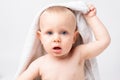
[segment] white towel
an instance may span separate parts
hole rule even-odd
[[[41,44],[39,39],[36,36],[36,32],[37,32],[39,28],[38,23],[39,17],[42,12],[49,7],[54,6],[63,6],[69,8],[74,11],[75,11],[76,21],[77,19],[77,25],[79,32],[82,37],[83,41],[83,43],[90,43],[88,42],[92,41],[92,33],[87,24],[86,23],[86,22],[81,14],[83,13],[83,14],[88,12],[89,10],[86,4],[87,3],[85,3],[81,1],[70,1],[68,2],[63,3],[58,2],[50,3],[46,5],[44,5],[44,7],[40,9],[40,10],[34,20],[30,29],[28,33],[28,37],[27,37],[25,45],[23,51],[22,56],[18,70],[15,76],[16,77],[22,72],[26,70],[26,69],[32,61],[41,56],[44,55],[44,50]],[[95,57],[94,59],[90,59],[85,61],[85,80],[100,80],[99,78],[98,69]]]

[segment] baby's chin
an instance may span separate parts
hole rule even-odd
[[[59,59],[63,59],[68,57],[68,54],[61,54],[57,55],[59,54],[55,55],[55,53],[53,56]]]

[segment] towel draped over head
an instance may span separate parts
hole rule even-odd
[[[78,30],[82,38],[83,42],[83,44],[90,43],[88,42],[92,41],[92,33],[90,29],[86,23],[86,22],[82,15],[83,14],[87,13],[89,10],[86,4],[87,3],[85,3],[81,1],[68,1],[70,2],[58,3],[56,2],[45,5],[43,8],[41,8],[34,20],[31,27],[30,28],[25,44],[23,51],[23,54],[21,58],[20,64],[18,68],[18,70],[15,76],[16,78],[21,72],[25,71],[32,61],[33,61],[39,57],[43,55],[44,55],[44,50],[39,39],[37,38],[36,33],[39,29],[38,23],[40,15],[41,15],[44,10],[52,6],[61,6],[66,7],[70,9],[75,12],[76,19],[77,23]],[[94,58],[92,59],[86,60],[85,63],[85,80],[99,80],[98,68],[97,66],[96,59]],[[76,45],[77,43],[78,45],[80,40],[77,40],[76,43]]]

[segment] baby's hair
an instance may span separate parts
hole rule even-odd
[[[66,7],[60,6],[52,6],[44,10],[41,14],[39,18],[38,23],[39,28],[40,28],[39,23],[40,25],[40,18],[43,13],[46,12],[58,14],[60,13],[64,13],[71,17],[74,22],[75,20],[75,25],[76,23],[76,19],[74,13],[74,11]],[[74,30],[77,30],[77,26],[76,29]]]

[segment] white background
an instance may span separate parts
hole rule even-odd
[[[31,24],[35,14],[36,14],[40,7],[39,6],[47,1],[53,1],[51,0],[42,0],[44,1],[38,0],[0,0],[0,80],[12,80],[12,78],[14,75],[17,69],[20,58],[20,57],[25,40],[29,28]],[[111,36],[111,43],[109,47],[100,55],[96,58],[98,58],[98,63],[101,79],[102,80],[120,80],[120,57],[119,59],[120,53],[120,46],[119,48],[120,42],[120,11],[119,0],[98,0],[94,1],[92,0],[94,3],[97,9],[97,14],[103,23],[104,23],[108,30]]]

